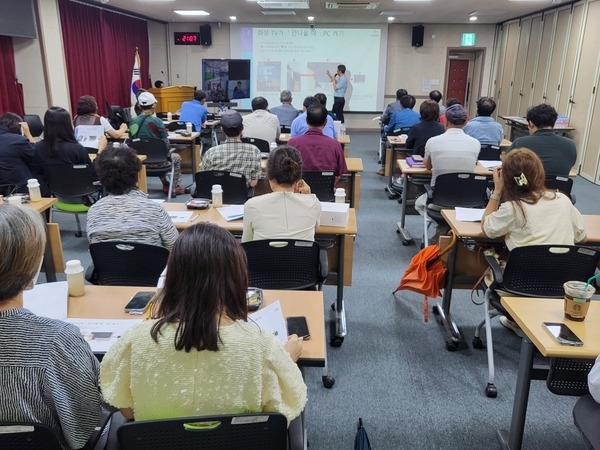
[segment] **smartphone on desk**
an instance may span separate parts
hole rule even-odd
[[[310,339],[310,334],[308,328],[306,317],[302,316],[296,316],[286,318],[288,331],[288,336],[295,334],[301,339],[306,340]]]
[[[548,322],[544,322],[543,325],[561,345],[576,346],[581,346],[584,344],[567,325],[563,323]]]
[[[150,301],[156,292],[152,291],[140,291],[135,294],[130,300],[125,307],[124,311],[130,314],[139,315],[143,314],[147,308]]]

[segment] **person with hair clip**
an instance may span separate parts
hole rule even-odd
[[[268,176],[271,193],[250,198],[244,205],[244,217],[242,242],[255,240],[285,238],[289,239],[314,240],[315,230],[318,225],[321,212],[321,204],[315,195],[311,193],[310,187],[302,178],[302,159],[298,150],[293,147],[285,145],[276,148],[270,153],[267,166]]]
[[[546,189],[545,184],[545,172],[540,158],[532,151],[526,148],[517,148],[505,155],[501,167],[494,168],[494,191],[484,212],[481,224],[483,232],[490,238],[495,239],[503,237],[508,250],[527,245],[555,244],[572,245],[586,242],[586,233],[582,217],[578,210],[574,207],[569,197],[563,193]],[[519,334],[520,330],[516,323],[503,316],[499,319],[503,325]]]
[[[77,328],[63,321],[35,315],[23,306],[23,291],[34,287],[39,272],[46,243],[46,228],[40,214],[30,208],[2,204],[0,212],[0,310],[0,378],[4,381],[0,393],[0,422],[40,422],[52,429],[63,449],[78,449],[84,447],[98,423],[101,413],[101,398],[98,386],[99,364],[89,346]]]
[[[170,254],[164,287],[154,297],[151,318],[128,330],[106,354],[101,365],[100,383],[105,400],[120,410],[126,419],[145,420],[249,412],[280,412],[290,421],[299,416],[307,400],[307,389],[296,363],[303,345],[296,335],[291,335],[284,347],[274,336],[249,320],[246,297],[248,283],[246,255],[239,242],[225,229],[211,223],[199,223],[182,231]]]

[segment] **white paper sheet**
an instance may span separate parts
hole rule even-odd
[[[75,136],[77,140],[82,146],[90,148],[98,149],[100,140],[104,134],[104,130],[103,126],[99,125],[80,125],[75,128]]]
[[[78,327],[82,335],[88,342],[91,348],[94,353],[105,353],[122,335],[126,330],[142,322],[142,319],[100,319],[78,318],[68,318],[64,320]]]
[[[479,160],[478,162],[483,166],[490,170],[494,168],[502,165],[502,161],[498,160]]]
[[[273,334],[280,342],[283,345],[287,343],[287,326],[283,316],[279,299],[278,300],[248,316],[250,320],[258,325],[262,329]]]
[[[231,205],[229,206],[217,208],[217,210],[226,221],[231,221],[243,218],[244,205]]]
[[[192,216],[195,213],[192,211],[167,211],[167,212],[173,223],[185,223],[191,220]]]
[[[475,222],[480,222],[483,216],[485,209],[469,208],[457,207],[455,208],[456,216],[456,220],[460,221]]]
[[[36,285],[32,290],[24,291],[24,307],[39,316],[62,320],[67,318],[68,306],[68,288],[66,280],[61,282],[45,283]]]

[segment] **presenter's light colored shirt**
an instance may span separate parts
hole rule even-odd
[[[344,97],[345,94],[347,89],[347,77],[344,75],[337,77],[336,84],[336,88],[334,91],[334,97]]]

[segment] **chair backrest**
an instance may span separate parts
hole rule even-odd
[[[568,196],[571,196],[571,193],[573,185],[573,179],[566,177],[557,176],[555,177],[547,177],[545,181],[545,185],[547,189],[553,190],[557,190],[563,193]]]
[[[323,281],[320,266],[320,248],[317,242],[289,239],[275,239],[271,240],[260,240],[242,243],[248,259],[249,285],[265,289],[287,289],[298,290],[315,288]]]
[[[58,438],[48,426],[38,423],[14,422],[0,422],[0,449],[7,449],[32,450],[59,450],[63,448],[60,444]]]
[[[593,275],[600,259],[600,251],[589,247],[562,245],[534,245],[530,246],[517,247],[509,253],[503,275],[502,289],[517,295],[527,297],[539,297],[562,298],[564,294],[563,283],[573,280],[585,281]]]
[[[563,395],[580,396],[589,394],[588,383],[588,375],[594,364],[594,359],[551,358],[550,367],[546,383],[549,390],[553,393],[559,395]]]
[[[335,201],[335,175],[333,171],[303,171],[303,178],[310,187],[312,193],[316,195],[319,200],[323,202],[331,202]]]
[[[112,105],[107,101],[106,103],[108,115],[108,120],[112,127],[118,130],[122,123],[127,123],[123,116],[123,107],[116,105]]]
[[[436,179],[435,186],[431,200],[435,205],[452,208],[457,207],[468,207],[477,208],[485,207],[488,201],[487,192],[488,182],[485,176],[472,173],[447,173],[439,175]]]
[[[270,151],[270,143],[267,141],[262,139],[249,137],[243,137],[242,136],[241,141],[245,143],[249,143],[256,146],[260,151],[262,153],[269,153]]]
[[[156,286],[161,273],[165,268],[169,254],[168,250],[162,247],[132,242],[123,242],[111,241],[91,244],[89,248],[94,266],[95,272],[94,282],[99,285],[134,286]]]
[[[291,127],[283,125],[280,126],[281,133],[291,133]]]
[[[172,121],[168,123],[167,127],[169,131],[174,131],[184,129],[186,129],[186,124],[184,123],[180,123],[177,121]],[[195,128],[194,125],[193,128]]]
[[[481,145],[480,154],[479,152],[478,160],[488,160],[495,161],[500,160],[501,150],[499,146],[493,145]]]
[[[287,445],[287,422],[286,417],[278,413],[262,413],[256,413],[183,418],[132,422],[124,424],[116,431],[122,450],[169,450],[174,449],[183,450],[208,449],[285,450]]]
[[[28,124],[30,132],[33,137],[40,137],[43,132],[43,124],[38,114],[25,114],[22,119]]]
[[[85,164],[77,165],[44,165],[43,170],[51,191],[56,197],[65,198],[73,198],[80,197],[95,193],[102,189],[101,187],[93,184],[92,172],[89,166]]]
[[[136,150],[137,153],[141,155],[146,155],[145,164],[150,164],[163,163],[168,161],[169,150],[167,144],[163,139],[153,138],[146,138],[144,139],[132,139],[129,145]]]
[[[202,171],[195,174],[195,178],[196,188],[192,197],[211,199],[212,196],[211,192],[213,184],[221,184],[223,191],[223,204],[244,204],[248,199],[248,190],[245,177],[242,173],[223,171]]]

